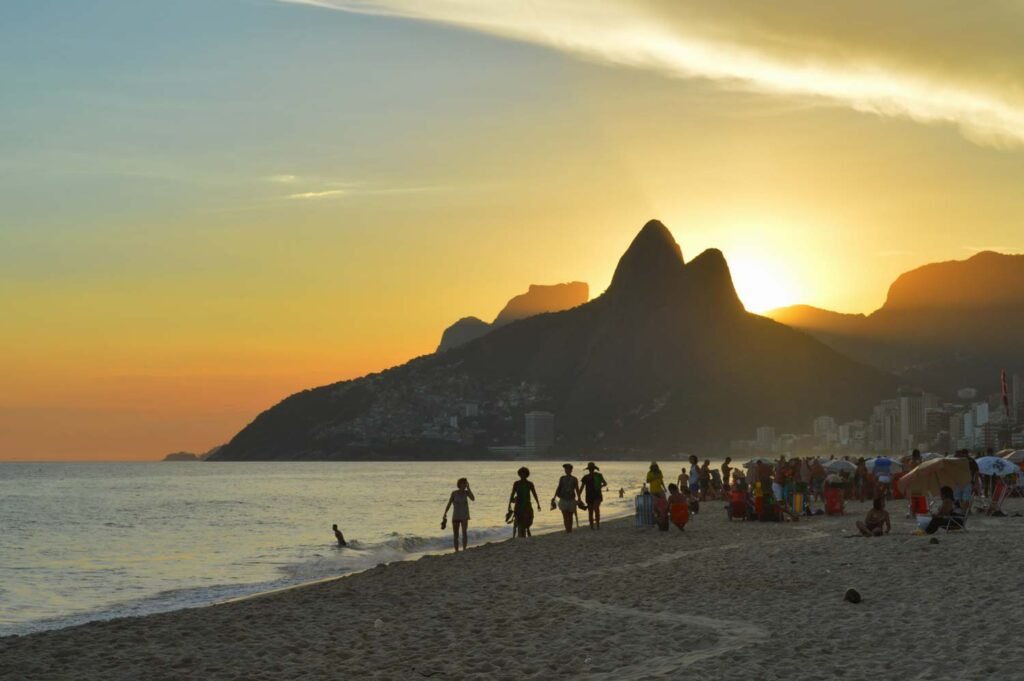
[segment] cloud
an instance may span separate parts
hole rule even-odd
[[[436,22],[551,47],[580,57],[618,65],[657,71],[672,77],[711,80],[726,89],[794,97],[922,123],[954,125],[973,142],[1002,147],[1024,146],[1024,57],[1018,28],[1024,21],[1024,5],[1010,0],[965,4],[951,0],[905,0],[871,3],[854,0],[792,0],[782,3],[745,0],[730,2],[683,2],[664,0],[547,0],[542,3],[498,0],[280,0],[284,2],[353,12]]]
[[[276,175],[270,176],[265,179],[269,182],[283,184],[292,184],[296,182],[299,178],[295,175],[285,174]]]
[[[332,190],[314,191],[291,194],[286,197],[289,199],[304,200],[337,197],[344,195],[346,191],[342,189],[330,189]]]

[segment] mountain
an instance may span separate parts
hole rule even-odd
[[[733,437],[750,437],[757,426],[771,424],[783,431],[806,432],[813,417],[827,413],[841,419],[863,417],[875,401],[897,390],[894,378],[843,356],[802,332],[745,311],[734,289],[726,260],[718,250],[708,250],[687,264],[669,231],[657,220],[645,225],[620,260],[609,288],[598,298],[566,311],[537,315],[502,326],[473,342],[377,374],[301,392],[261,414],[210,459],[229,460],[442,457],[483,455],[487,446],[523,443],[524,413],[541,409],[555,414],[555,454],[642,456],[719,447]]]
[[[562,284],[548,285],[530,285],[527,293],[512,297],[490,325],[477,317],[463,317],[444,331],[437,352],[442,352],[469,342],[500,326],[543,313],[563,311],[586,303],[589,298],[589,288],[585,282],[571,282]]]
[[[1024,372],[1024,352],[1021,348],[1024,337],[1024,255],[1007,255],[984,250],[965,260],[929,264],[901,275],[891,285],[884,306],[869,315],[846,315],[808,306],[782,308],[768,313],[775,320],[811,334],[840,352],[881,369],[898,373],[907,382],[916,383],[947,396],[960,387],[976,387],[984,393],[997,391],[1000,371]]]
[[[168,454],[161,460],[165,462],[179,462],[183,461],[196,462],[201,460],[200,456],[194,453],[181,451],[183,452],[176,452]]]

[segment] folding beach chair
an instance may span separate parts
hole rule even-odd
[[[1002,504],[1009,495],[1010,491],[1010,487],[1001,480],[997,480],[985,512],[989,515],[1002,514]]]

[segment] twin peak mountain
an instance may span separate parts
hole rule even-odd
[[[591,301],[505,323],[500,315],[478,338],[377,374],[301,392],[261,414],[215,455],[220,460],[438,458],[485,455],[489,447],[522,444],[524,413],[537,409],[555,413],[555,452],[561,455],[635,455],[709,449],[765,424],[802,433],[812,417],[826,413],[846,420],[865,415],[875,400],[896,390],[894,377],[847,358],[808,335],[745,310],[734,289],[728,266],[720,250],[709,250],[687,263],[669,230],[657,220],[644,225],[618,263],[608,290]]]

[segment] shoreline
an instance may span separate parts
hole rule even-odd
[[[600,531],[553,532],[525,540],[490,541],[463,553],[435,554],[210,605],[0,639],[0,677],[26,679],[265,679],[334,678],[543,679],[558,677],[598,679],[670,678],[684,671],[706,679],[733,678],[739,669],[761,679],[862,677],[867,674],[921,678],[1024,678],[1024,653],[1010,644],[1005,623],[1018,616],[1013,595],[996,589],[1024,587],[1024,578],[994,568],[1023,556],[1024,519],[971,516],[968,533],[937,533],[938,545],[913,534],[902,503],[892,503],[893,534],[883,538],[846,540],[866,506],[853,502],[845,516],[804,518],[799,523],[728,522],[719,502],[707,502],[684,532],[634,529],[631,516],[607,521]],[[856,606],[842,600],[847,587],[858,588],[865,600]],[[951,646],[925,634],[943,627],[947,621]],[[1024,511],[1024,499],[1011,499],[1007,511]]]

